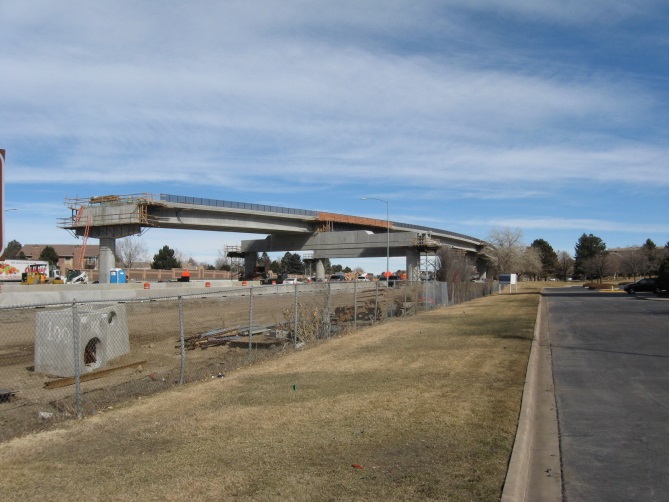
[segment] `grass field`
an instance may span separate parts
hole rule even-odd
[[[540,290],[521,285],[519,294],[502,294],[382,324],[210,380],[124,404],[84,420],[64,424],[62,428],[19,438],[0,445],[0,492],[5,500],[367,500],[499,500],[515,434]]]

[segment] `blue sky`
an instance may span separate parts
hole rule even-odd
[[[0,148],[6,148],[6,209],[5,239],[25,243],[79,243],[56,222],[69,214],[64,198],[110,194],[167,193],[385,218],[385,204],[359,197],[389,199],[391,220],[445,229],[485,239],[493,227],[521,228],[527,245],[539,237],[570,254],[582,232],[601,236],[609,248],[640,244],[650,237],[660,246],[669,240],[669,4],[662,0],[489,0],[225,1],[67,1],[0,1]],[[255,236],[223,233],[189,233],[152,229],[143,236],[151,255],[166,244],[197,260],[213,262],[221,248]],[[386,265],[385,259],[360,262],[367,271],[378,272]],[[404,268],[404,260],[396,259],[390,268]]]

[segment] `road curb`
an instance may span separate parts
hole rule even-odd
[[[552,364],[545,301],[542,296],[538,307],[533,340],[528,363],[517,432],[501,498],[502,502],[531,501],[562,501],[562,485],[557,417],[552,371]]]

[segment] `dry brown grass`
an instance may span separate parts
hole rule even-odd
[[[383,324],[211,380],[133,402],[58,429],[21,438],[0,445],[0,492],[5,500],[498,500],[513,442],[538,301],[538,288],[520,287],[521,294],[495,296]]]

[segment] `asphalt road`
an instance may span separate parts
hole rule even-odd
[[[600,293],[579,288],[545,290],[559,427],[563,482],[563,499],[569,502],[592,501],[669,501],[669,301],[654,301],[653,294],[632,296],[618,293]]]

